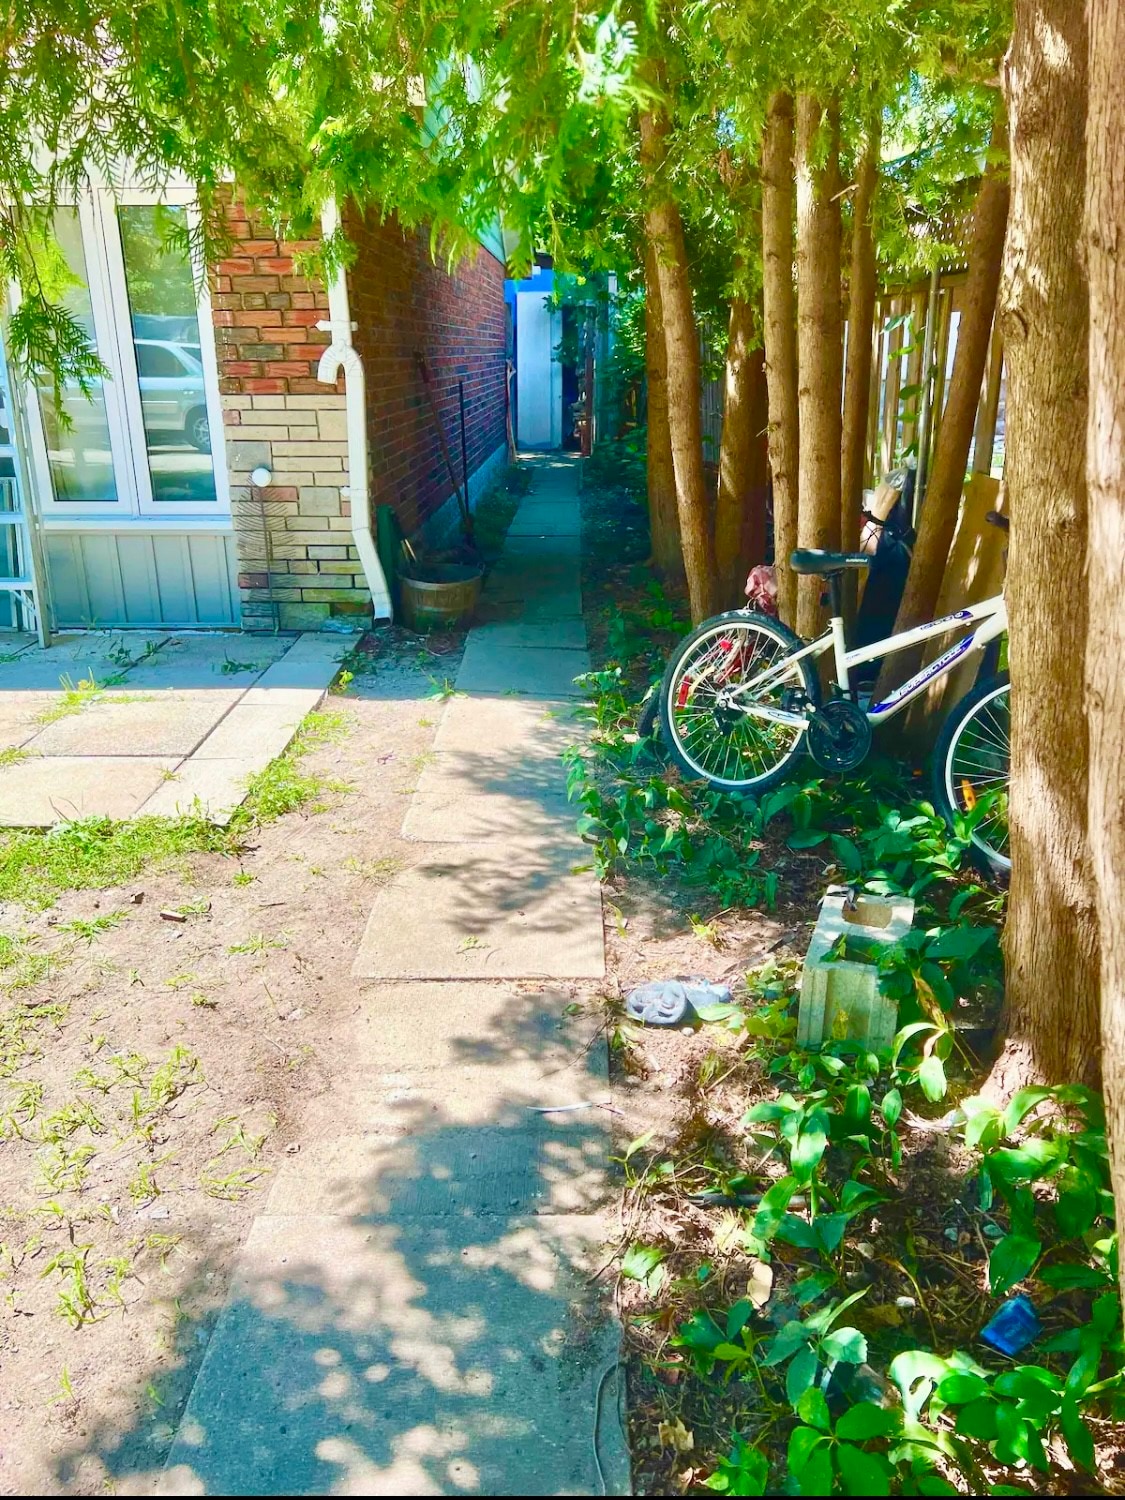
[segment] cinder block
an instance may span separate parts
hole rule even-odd
[[[897,1002],[881,994],[877,964],[855,957],[828,957],[840,939],[857,946],[874,944],[890,946],[905,936],[913,922],[914,904],[909,898],[860,894],[852,900],[848,892],[831,886],[823,899],[804,964],[800,995],[797,1044],[814,1050],[828,1042],[851,1043],[874,1052],[891,1045],[897,1028]]]

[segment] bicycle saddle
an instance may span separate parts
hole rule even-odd
[[[846,570],[867,567],[872,563],[872,554],[838,552],[819,549],[803,548],[792,552],[790,562],[793,571],[799,574],[826,576]]]

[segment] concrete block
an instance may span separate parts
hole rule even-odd
[[[298,707],[289,703],[276,704],[256,702],[236,705],[195,750],[193,759],[201,761],[246,758],[252,770],[260,769],[283,752],[299,726],[302,716]]]
[[[825,896],[804,963],[798,1018],[798,1045],[814,1049],[830,1041],[852,1043],[873,1051],[891,1045],[897,1028],[897,1002],[881,994],[877,964],[848,954],[848,946],[890,945],[900,940],[910,930],[915,905],[907,898],[859,894],[852,903],[847,893],[831,887]],[[844,956],[832,959],[829,953],[842,938],[845,943]]]
[[[77,714],[67,716],[45,727],[29,742],[28,749],[46,755],[116,756],[134,754],[142,745],[146,755],[178,757],[188,756],[239,699],[241,688],[216,689],[209,691],[139,695],[129,701],[95,702]]]

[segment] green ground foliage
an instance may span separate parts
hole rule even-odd
[[[687,1201],[716,1215],[712,1234],[632,1239],[619,1262],[631,1341],[640,1358],[634,1389],[634,1460],[661,1486],[739,1494],[1014,1494],[1098,1484],[1112,1460],[1125,1366],[1113,1207],[1102,1100],[1083,1087],[1027,1088],[998,1108],[979,1093],[987,1069],[972,1047],[996,1020],[1002,996],[1001,928],[1006,894],[981,879],[969,858],[973,818],[947,828],[906,766],[878,758],[847,778],[830,778],[813,768],[758,798],[718,792],[670,772],[641,701],[678,629],[678,606],[637,566],[627,603],[611,602],[601,667],[586,678],[588,739],[568,752],[570,789],[598,875],[697,889],[696,909],[771,908],[780,900],[806,900],[810,917],[827,881],[915,899],[916,922],[905,940],[859,956],[878,963],[882,989],[899,1003],[899,1030],[890,1049],[872,1054],[836,1041],[813,1053],[796,1047],[799,963],[780,957],[747,975],[732,1004],[705,1007],[699,1019],[726,1043],[701,1064],[697,1098],[718,1104],[658,1150],[649,1131],[622,1151],[628,1204],[652,1198],[665,1225]],[[1035,1338],[1010,1358],[981,1341],[981,1328],[1015,1295],[1029,1297],[1041,1323]],[[633,453],[619,445],[599,461],[602,492],[621,505],[644,484]],[[802,857],[816,875],[804,892],[789,889]],[[627,1054],[630,1028],[619,1024],[612,1039]],[[713,1125],[734,1115],[732,1132]]]

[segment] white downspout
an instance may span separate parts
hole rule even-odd
[[[353,344],[352,335],[356,325],[351,321],[345,268],[340,266],[328,285],[330,320],[317,322],[318,329],[331,332],[331,342],[320,358],[317,371],[317,380],[334,385],[341,368],[345,375],[346,416],[352,536],[372,599],[375,619],[393,619],[393,604],[373,536],[369,486],[365,391],[365,377],[361,359]],[[327,240],[339,228],[339,213],[334,197],[324,204],[321,219],[323,237]]]

